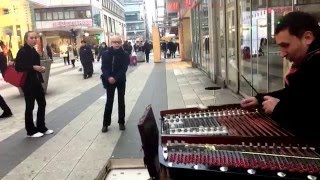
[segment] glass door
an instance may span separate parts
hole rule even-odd
[[[239,91],[238,90],[238,73],[237,46],[237,23],[236,4],[236,0],[227,0],[226,9],[226,28],[227,48],[226,46],[227,52],[227,86],[235,92]]]

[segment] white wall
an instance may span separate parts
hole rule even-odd
[[[48,6],[58,6],[73,5],[73,6],[78,5],[88,5],[90,4],[90,0],[30,0],[30,1],[34,2]]]

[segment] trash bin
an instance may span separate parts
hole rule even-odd
[[[50,73],[51,66],[52,60],[48,59],[49,60],[41,60],[40,63],[42,67],[43,65],[46,69],[47,70],[43,73],[42,74],[44,82],[43,84],[42,82],[43,89],[44,87],[44,91],[46,94],[47,90],[48,84]]]
[[[137,61],[140,62],[145,62],[145,53],[143,51],[140,51],[136,52],[137,57]]]
[[[47,70],[43,73],[42,74],[42,78],[43,76],[44,83],[42,83],[43,88],[45,93],[47,92],[48,83],[49,79],[51,66],[52,60],[40,60],[40,65],[45,67],[46,69]],[[23,92],[21,88],[18,88],[19,90],[20,95],[23,95]]]

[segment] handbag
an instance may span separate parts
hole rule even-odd
[[[4,75],[3,79],[7,82],[16,87],[22,87],[24,86],[27,75],[27,73],[25,72],[17,72],[14,65],[9,65],[6,70],[4,74]]]

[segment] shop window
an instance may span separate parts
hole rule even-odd
[[[85,13],[85,11],[77,11],[78,13],[78,17],[76,18],[81,19],[82,19],[86,18]]]
[[[86,18],[91,18],[92,16],[91,17],[91,12],[92,11],[88,10],[86,12]]]
[[[53,15],[53,20],[58,20],[59,19],[58,14],[58,12],[54,12],[52,13]]]
[[[63,12],[58,12],[58,19],[60,20],[64,19],[63,14]]]
[[[37,21],[41,21],[41,18],[40,13],[35,13],[35,20]]]
[[[64,14],[65,19],[70,19],[70,16],[69,11],[65,11]]]
[[[69,12],[70,14],[70,19],[75,19],[75,11],[71,11]]]
[[[48,12],[46,13],[47,15],[47,20],[52,20],[52,12]]]
[[[43,21],[47,20],[46,13],[47,12],[42,12],[41,15],[41,20]]]

